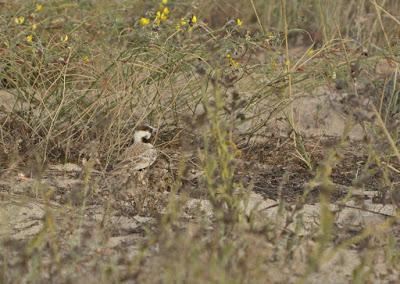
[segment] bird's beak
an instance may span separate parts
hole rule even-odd
[[[158,129],[151,126],[148,127],[152,130],[152,134],[153,134],[157,133]]]

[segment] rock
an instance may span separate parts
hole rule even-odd
[[[61,174],[78,174],[82,172],[82,168],[79,165],[71,163],[67,163],[65,164],[49,165],[47,170],[53,173],[59,172]]]
[[[320,271],[311,275],[306,283],[349,283],[349,281],[352,277],[353,272],[360,263],[360,259],[359,254],[356,250],[342,250],[337,253],[330,259],[321,265]]]
[[[210,201],[209,200],[201,199],[189,199],[186,203],[184,207],[185,212],[190,216],[196,214],[196,212],[199,212],[205,216],[206,218],[211,219],[214,215],[214,213],[212,205]]]
[[[268,208],[273,208],[278,205],[278,202],[274,200],[266,198],[259,194],[254,192],[251,192],[249,198],[247,206],[245,210],[246,214],[249,215],[251,211],[259,211],[268,210]]]
[[[3,230],[0,234],[8,236],[15,240],[21,240],[26,239],[40,232],[43,227],[43,219],[45,215],[44,209],[36,203],[28,202],[24,204],[18,203],[4,202],[0,202],[0,229]]]
[[[396,70],[396,63],[388,59],[380,59],[377,63],[375,67],[375,73],[381,76],[389,76],[393,74]]]

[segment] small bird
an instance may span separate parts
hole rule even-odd
[[[134,136],[134,143],[124,151],[122,160],[116,165],[114,169],[116,170],[129,168],[129,170],[138,171],[150,167],[156,160],[158,155],[157,151],[154,147],[149,141],[151,137],[156,131],[157,129],[147,125],[139,126],[135,131]]]

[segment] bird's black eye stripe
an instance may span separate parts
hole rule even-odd
[[[150,143],[151,136],[151,134],[149,138],[143,137],[142,140],[143,143]]]

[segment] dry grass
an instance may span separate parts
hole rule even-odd
[[[400,2],[367,0],[241,1],[82,1],[7,1],[0,1],[0,205],[0,283],[7,283],[115,283],[197,283],[334,282],[357,282],[389,281],[398,277],[399,261],[398,217],[400,160],[398,146],[399,122],[399,102]],[[144,172],[110,178],[110,169],[132,140],[133,128],[144,122],[160,129],[153,142],[161,154],[155,166]]]

